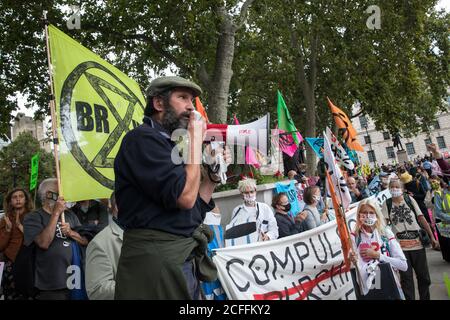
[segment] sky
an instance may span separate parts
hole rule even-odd
[[[19,109],[13,112],[12,114],[14,117],[17,113],[21,112],[28,116],[33,116],[34,114],[35,108],[28,109],[24,107],[24,105],[26,101],[26,97],[17,94],[18,100]],[[437,5],[436,7],[438,10],[443,8],[447,11],[445,12],[450,12],[450,0],[440,0]],[[47,124],[49,121],[49,117],[47,117],[46,122]]]

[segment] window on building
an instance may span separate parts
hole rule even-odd
[[[368,126],[368,122],[366,117],[363,115],[364,116],[359,116],[359,120],[360,122],[361,128],[366,128]]]
[[[440,129],[440,125],[438,120],[437,119],[434,123],[433,121],[433,125],[432,125],[435,130],[438,129]]]
[[[407,153],[408,155],[412,155],[415,154],[415,150],[414,145],[411,141],[411,143],[407,143],[405,144],[406,146]]]
[[[390,146],[391,147],[386,147],[386,152],[389,159],[395,159],[395,156],[394,147]]]
[[[389,132],[383,132],[383,136],[384,140],[389,140],[390,139],[390,135]]]
[[[436,138],[437,142],[439,148],[442,149],[446,148],[446,145],[445,140],[443,136],[440,136]]]
[[[431,138],[429,137],[428,139],[427,137],[424,141],[426,146],[427,145],[432,143],[432,142]]]
[[[370,135],[366,135],[368,136],[364,136],[365,144],[370,144],[371,142],[371,140]]]
[[[371,151],[368,151],[368,154],[369,162],[376,162],[376,158],[375,153],[373,150],[369,150]]]

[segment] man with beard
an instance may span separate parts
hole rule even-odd
[[[215,207],[211,197],[219,177],[213,174],[205,175],[201,181],[201,162],[203,137],[205,130],[205,123],[201,120],[196,120],[194,115],[193,99],[201,93],[201,88],[196,84],[180,77],[160,77],[151,82],[147,92],[147,104],[142,125],[127,133],[123,140],[114,164],[116,197],[118,208],[118,222],[124,229],[123,244],[116,277],[115,299],[200,299],[199,281],[214,281],[217,276],[217,271],[206,253],[208,241],[213,237],[210,229],[202,224],[206,214]],[[189,137],[186,162],[177,161],[178,149],[170,136],[178,129],[186,129]],[[229,153],[225,153],[225,160],[229,160]]]
[[[36,246],[35,271],[35,281],[34,286],[40,291],[37,299],[42,300],[68,300],[70,297],[70,291],[67,287],[67,279],[70,274],[67,273],[68,267],[72,265],[72,247],[71,242],[75,241],[84,246],[88,243],[87,239],[81,236],[76,232],[71,229],[81,225],[74,213],[65,210],[65,202],[63,198],[58,195],[57,179],[53,178],[49,178],[41,182],[38,190],[38,194],[42,204],[42,208],[26,215],[24,221],[24,245],[29,246],[34,242]],[[60,217],[63,212],[65,212],[65,223],[62,222]]]

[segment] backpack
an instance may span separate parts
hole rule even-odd
[[[414,216],[419,227],[419,231],[418,232],[420,240],[423,246],[426,247],[430,246],[431,242],[431,241],[427,233],[421,226],[418,220],[418,218],[416,210],[415,211],[414,206],[412,203],[411,199],[408,194],[404,194],[403,197],[405,202],[414,214]],[[386,199],[386,203],[388,211],[388,218],[391,225],[392,223],[390,217],[390,215],[392,207],[392,198]],[[403,231],[406,232],[410,232],[408,231]]]
[[[15,284],[15,290],[24,296],[29,297],[35,297],[39,291],[35,286],[35,266],[37,246],[34,241],[29,245],[27,246],[23,244],[18,253],[15,260],[12,271]],[[38,212],[40,219],[41,224],[43,225],[43,218],[40,212]]]

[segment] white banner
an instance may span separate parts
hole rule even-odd
[[[384,202],[388,199],[392,197],[390,192],[389,189],[385,189],[377,194],[376,197],[377,203],[379,204],[380,208],[382,207]]]
[[[337,162],[344,167],[349,170],[353,170],[354,168],[354,164],[343,147],[335,136],[331,131],[330,128],[326,127],[326,133],[329,143],[330,141],[330,146],[334,156]]]
[[[344,210],[348,209],[350,204],[352,201],[349,189],[335,158],[329,141],[324,131],[323,135],[324,137],[324,149],[323,151],[325,163],[326,163],[328,172],[334,185],[335,192],[336,196],[341,202]],[[331,190],[328,186],[326,190]],[[328,184],[328,180],[326,183]]]
[[[340,239],[338,235],[336,221],[334,220],[314,229],[295,235],[275,240],[220,249],[216,250],[213,259],[217,267],[220,281],[229,299],[238,300],[300,300],[305,299],[312,300],[321,299],[334,300],[343,299],[352,300],[356,299],[350,272],[345,268]],[[356,208],[346,213],[349,229],[353,230],[355,222]]]
[[[3,272],[5,263],[4,262],[0,262],[0,287],[1,287]]]

